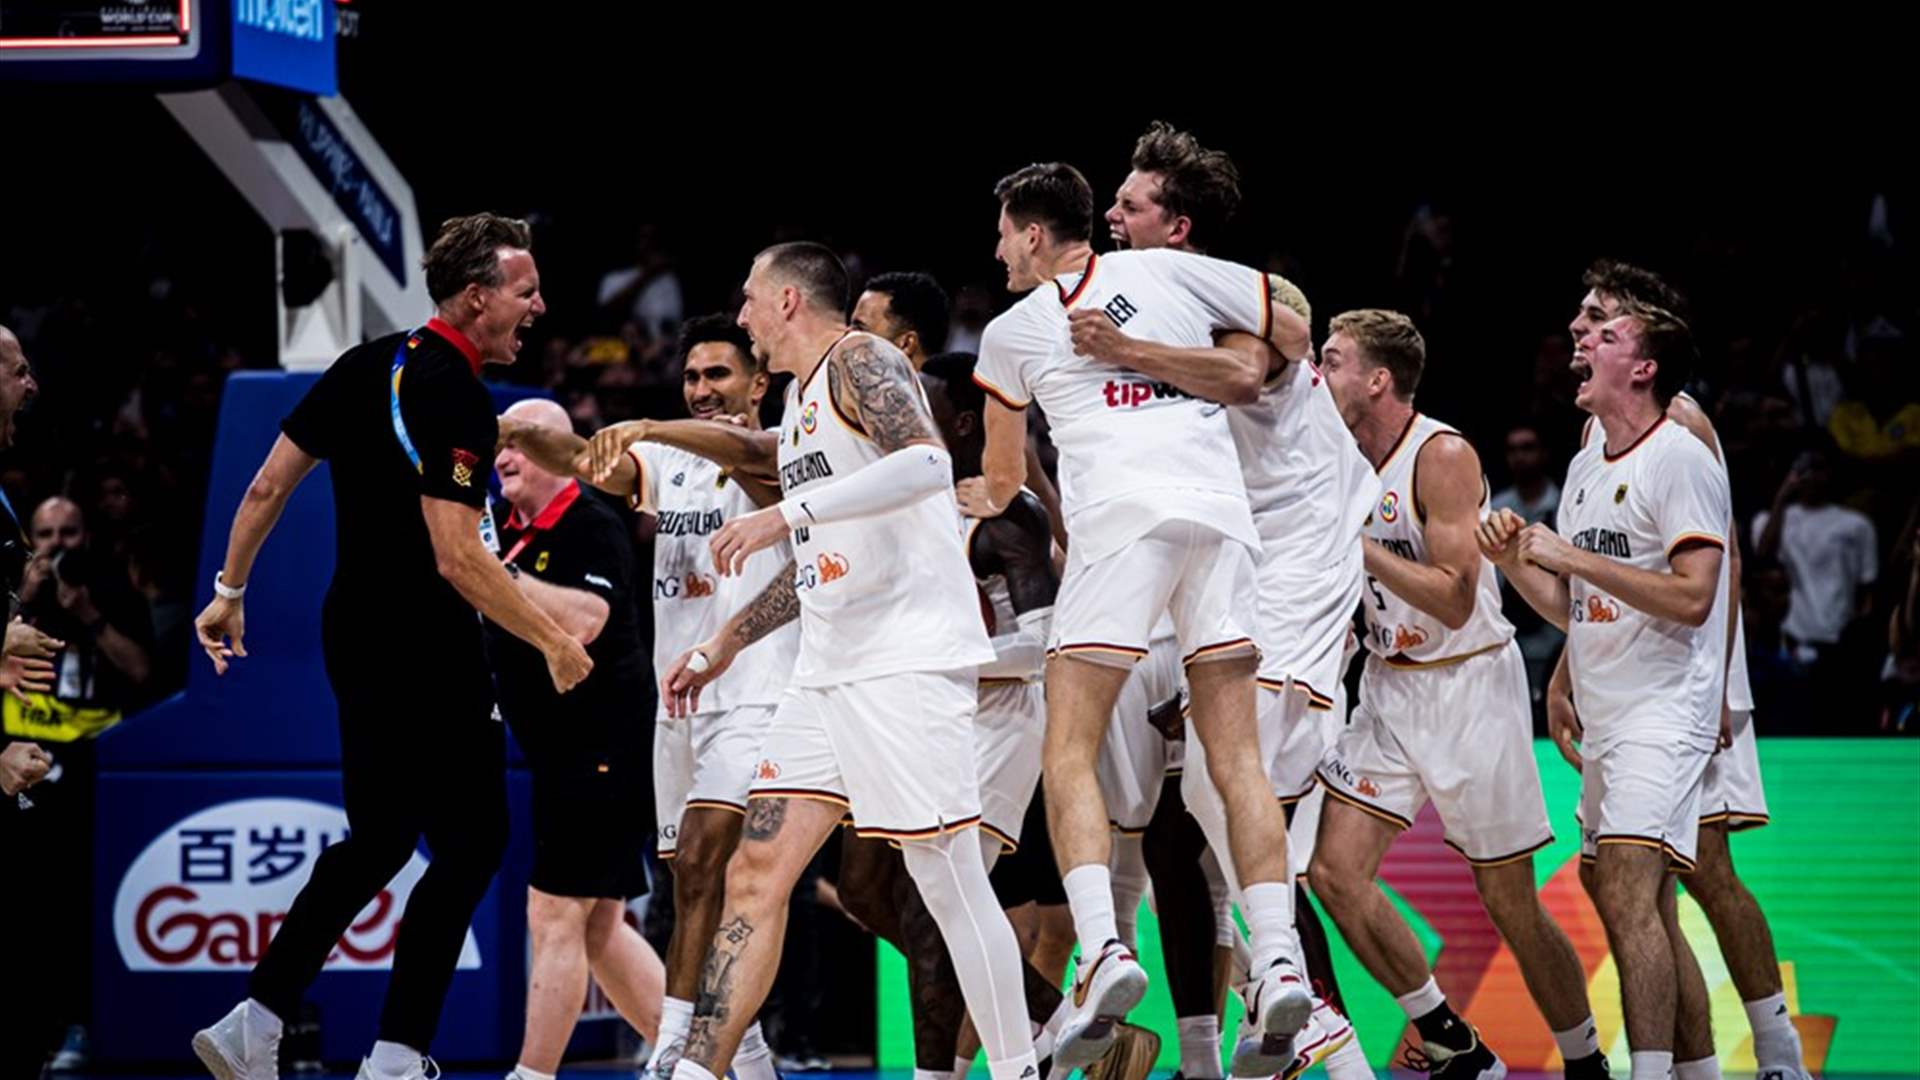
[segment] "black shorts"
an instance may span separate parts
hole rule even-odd
[[[653,816],[649,760],[643,755],[626,754],[563,763],[543,762],[532,767],[532,830],[535,850],[529,884],[547,894],[564,897],[630,899],[648,892],[644,854],[652,843]]]
[[[1030,902],[1043,906],[1064,905],[1067,901],[1048,832],[1043,790],[1037,788],[1021,828],[1021,841],[1017,850],[998,859],[990,875],[991,884],[1003,908],[1011,909]]]

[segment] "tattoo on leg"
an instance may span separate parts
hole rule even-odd
[[[718,928],[704,962],[696,994],[694,1016],[682,1055],[712,1072],[716,1066],[715,1026],[726,1023],[732,1012],[733,968],[753,933],[753,927],[743,918],[737,917]]]
[[[743,838],[759,841],[772,840],[779,834],[785,821],[787,810],[787,800],[778,798],[750,799],[743,827]]]

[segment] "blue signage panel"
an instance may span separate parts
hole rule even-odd
[[[402,231],[402,218],[396,203],[380,186],[342,133],[314,102],[304,98],[296,102],[284,134],[377,256],[403,287],[408,280]]]
[[[322,96],[337,94],[335,43],[337,17],[334,0],[232,0],[232,74],[237,77],[271,84]]]
[[[246,980],[325,847],[348,831],[337,772],[110,772],[100,777],[95,845],[92,1050],[98,1063],[190,1063],[189,1038],[246,996]],[[463,943],[433,1053],[450,1060],[499,1060],[517,1050],[523,1025],[526,978],[525,883],[532,855],[527,823],[531,796],[525,772],[513,771],[507,781],[514,829],[502,873],[481,903]],[[350,1061],[364,1053],[374,1036],[406,903],[431,859],[423,848],[354,920],[305,997],[319,1008],[325,1059]]]

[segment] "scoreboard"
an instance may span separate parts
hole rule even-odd
[[[160,90],[206,89],[232,77],[327,97],[338,92],[336,42],[344,25],[357,33],[361,12],[345,0],[15,0],[0,0],[0,79],[60,83],[129,83]]]
[[[69,0],[0,0],[0,49],[15,55],[31,54],[48,59],[58,58],[178,60],[198,56],[201,44],[201,0],[120,0],[86,3]]]

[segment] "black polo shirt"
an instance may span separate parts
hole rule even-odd
[[[336,564],[323,609],[322,638],[336,694],[347,703],[363,689],[370,694],[427,699],[460,711],[491,694],[480,624],[473,607],[441,576],[422,511],[422,495],[482,508],[498,435],[491,394],[479,379],[480,354],[464,336],[436,318],[418,332],[383,337],[346,352],[325,372],[282,424],[283,433],[304,452],[329,463],[335,512]],[[396,393],[411,455],[396,429],[393,404]]]
[[[489,621],[486,626],[502,712],[534,767],[647,753],[651,740],[650,661],[633,598],[637,571],[629,528],[619,511],[575,482],[529,521],[500,501],[494,507],[503,553],[522,573],[559,587],[586,590],[606,600],[610,615],[600,633],[586,648],[595,666],[587,679],[566,695],[556,694],[542,653]]]

